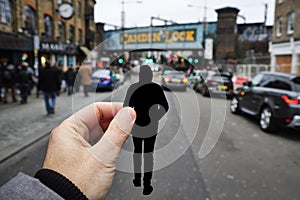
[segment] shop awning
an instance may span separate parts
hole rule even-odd
[[[82,52],[83,52],[87,57],[90,51],[86,46],[81,46],[79,47]]]

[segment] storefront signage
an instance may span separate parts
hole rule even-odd
[[[187,42],[195,42],[196,40],[196,29],[190,29],[188,30],[167,30],[151,32],[127,33],[125,33],[121,34],[120,39],[120,43],[123,44],[147,43],[166,43]]]
[[[43,52],[55,53],[70,54],[76,54],[78,53],[77,46],[73,44],[54,43],[45,42],[41,42],[40,45],[40,51]]]
[[[0,49],[11,50],[29,51],[32,51],[33,49],[33,42],[32,38],[30,38],[19,36],[19,37],[15,35],[5,34],[0,33]]]
[[[41,50],[50,51],[64,51],[65,49],[65,45],[56,43],[41,43]]]

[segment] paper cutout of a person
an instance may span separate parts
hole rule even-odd
[[[141,169],[142,161],[142,153],[144,160],[143,194],[148,195],[152,193],[153,189],[151,182],[153,170],[153,165],[154,161],[153,154],[156,138],[158,131],[159,120],[165,115],[169,108],[169,106],[162,88],[161,86],[157,84],[152,82],[153,75],[151,69],[148,65],[144,65],[140,67],[139,77],[139,81],[131,85],[128,90],[124,102],[124,106],[129,106],[134,108],[136,112],[136,120],[132,130],[132,135],[134,147],[134,152],[133,156],[134,164],[134,176],[133,183],[135,187],[141,187],[141,177],[142,173]],[[142,151],[143,142],[144,144],[144,150]]]

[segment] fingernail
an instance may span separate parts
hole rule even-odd
[[[115,122],[118,124],[119,128],[123,130],[124,131],[129,133],[131,130],[131,129],[136,117],[136,113],[135,112],[132,108],[128,107],[126,107],[122,109],[117,113],[116,119],[115,117]]]
[[[134,121],[136,117],[136,114],[134,109],[130,107],[126,107],[128,108],[124,108],[127,110],[130,121]]]
[[[127,122],[131,122],[135,120],[136,115],[134,110],[130,107],[126,107],[122,109],[118,112],[118,114],[117,118],[120,118],[117,120],[121,119],[119,120],[126,120]]]

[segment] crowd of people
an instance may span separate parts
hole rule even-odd
[[[91,72],[89,66],[82,65],[82,72],[79,72],[79,67],[68,67],[68,69],[64,71],[61,63],[52,64],[48,61],[46,61],[36,75],[32,66],[29,66],[28,62],[21,62],[20,65],[15,66],[7,60],[0,63],[0,104],[6,104],[11,102],[23,104],[28,104],[28,98],[32,93],[32,91],[36,91],[36,98],[38,98],[42,92],[44,98],[47,115],[53,114],[55,113],[56,97],[60,95],[61,92],[65,92],[69,95],[71,95],[75,92],[79,92],[81,82],[83,83],[85,96],[88,96],[88,92],[86,88],[90,81]]]

